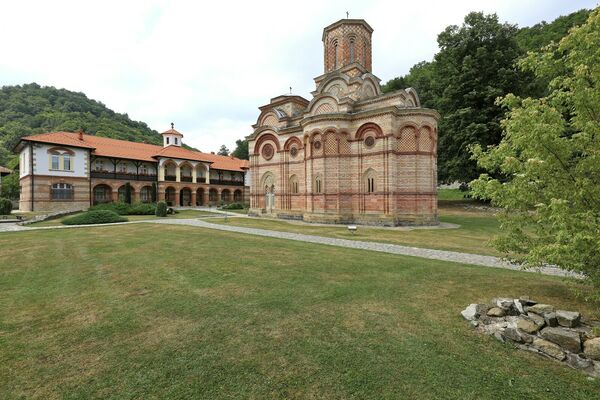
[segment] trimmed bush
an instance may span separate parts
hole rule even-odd
[[[243,204],[239,203],[232,203],[222,207],[222,209],[231,210],[238,210],[245,209],[245,207]]]
[[[12,203],[9,199],[5,198],[0,198],[0,215],[8,215],[11,213],[12,209]]]
[[[66,218],[61,221],[63,225],[75,225],[98,224],[110,223],[123,222],[128,222],[127,218],[124,217],[111,210],[92,210]]]
[[[128,216],[129,215],[154,215],[156,210],[156,204],[152,203],[133,203],[129,208]]]
[[[93,206],[88,209],[91,210],[108,210],[113,211],[121,215],[154,215],[155,211],[156,205],[152,203],[139,203],[129,204],[122,202],[117,202],[115,203],[104,203]]]
[[[167,203],[163,201],[159,201],[157,204],[155,212],[155,215],[159,217],[166,217],[167,215]]]

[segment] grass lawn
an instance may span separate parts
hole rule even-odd
[[[465,199],[464,196],[467,192],[460,191],[459,189],[439,189],[437,190],[438,196],[438,200],[443,201],[449,201],[447,200],[454,201],[461,200]]]
[[[197,218],[209,216],[217,216],[221,214],[206,211],[198,210],[181,210],[176,214],[169,215],[165,218],[177,219],[188,218]],[[47,220],[30,224],[29,227],[50,226],[62,226],[62,220],[68,217],[62,217],[64,218],[59,218]],[[134,221],[147,220],[159,218],[153,215],[129,215],[125,217],[130,221]]]
[[[418,399],[590,399],[600,397],[600,380],[591,381],[578,372],[475,333],[458,313],[470,302],[487,301],[494,296],[530,295],[533,299],[592,314],[591,306],[577,302],[565,282],[555,278],[513,271],[467,266],[457,264],[179,226],[154,226],[146,224],[5,233],[0,235],[0,399],[176,398],[237,399],[241,398]]]
[[[489,212],[474,211],[464,208],[472,204],[459,202],[440,206],[440,221],[460,225],[460,228],[452,229],[419,229],[408,231],[360,226],[355,234],[350,233],[346,227],[317,225],[297,222],[262,218],[227,218],[227,220],[219,218],[210,219],[209,222],[240,226],[316,235],[355,240],[384,242],[419,247],[456,251],[476,254],[499,255],[501,254],[489,245],[490,239],[498,233],[498,223],[495,217]]]

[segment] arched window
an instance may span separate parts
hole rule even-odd
[[[355,61],[355,37],[350,37],[349,40],[349,49],[350,61],[351,63]]]
[[[322,180],[320,176],[318,176],[315,179],[314,193],[322,193]]]
[[[336,38],[332,43],[334,54],[334,69],[337,69],[339,64],[339,50],[338,41]]]
[[[152,201],[152,187],[150,186],[145,186],[141,188],[140,193],[140,201],[146,203],[148,203]]]
[[[72,159],[76,153],[68,149],[64,148],[52,148],[48,150],[49,158],[49,169],[57,171],[73,171]]]
[[[299,184],[298,179],[295,174],[290,177],[290,190],[292,194],[298,194],[299,192]]]
[[[365,172],[363,180],[364,180],[364,189],[365,193],[374,193],[376,189],[375,182],[376,178],[376,174],[374,170],[370,169]]]
[[[73,188],[71,184],[63,183],[56,183],[51,186],[51,199],[59,201],[66,200],[73,200],[74,196],[74,192]]]

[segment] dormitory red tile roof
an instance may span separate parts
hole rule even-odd
[[[37,142],[90,149],[95,156],[111,157],[142,161],[157,162],[157,157],[174,158],[212,163],[210,168],[234,171],[241,171],[248,168],[248,162],[231,156],[223,156],[191,150],[173,145],[165,147],[150,144],[134,142],[97,136],[70,132],[52,132],[23,137],[23,141]]]

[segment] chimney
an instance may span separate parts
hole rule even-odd
[[[78,139],[81,141],[83,141],[83,129],[80,129],[78,133]]]

